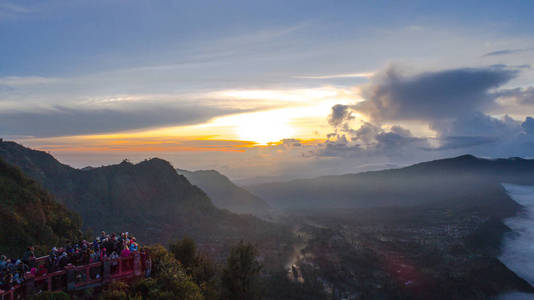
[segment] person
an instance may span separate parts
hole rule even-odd
[[[124,247],[124,248],[121,252],[121,257],[126,257],[130,256],[130,249],[129,251],[128,247]]]
[[[114,234],[113,233],[112,242],[112,250],[118,253],[120,252],[122,248],[122,244],[119,240],[117,236]]]
[[[148,257],[145,262],[145,276],[146,278],[150,277],[151,274],[152,262],[150,257]]]
[[[105,260],[103,259],[107,258],[107,250],[104,246],[104,248],[101,248],[100,255],[100,260]]]
[[[21,284],[22,283],[24,279],[21,275],[19,271],[18,271],[14,273],[13,278],[13,282],[17,284]]]
[[[103,245],[104,249],[106,249],[106,254],[109,256],[113,251],[113,243],[111,239],[112,238],[105,238]]]
[[[90,249],[90,260],[91,262],[95,262],[99,260],[99,257],[98,250],[94,251],[96,250]]]
[[[113,259],[123,257],[129,257],[132,252],[138,251],[139,247],[135,238],[127,232],[106,234],[103,230],[100,235],[92,242],[86,240],[78,241],[68,241],[65,246],[60,248],[53,247],[50,251],[45,265],[38,265],[33,246],[28,247],[24,253],[22,259],[12,259],[0,254],[0,289],[5,290],[10,288],[15,284],[21,284],[24,280],[24,273],[29,272],[38,277],[46,276],[46,274],[55,272],[62,269],[69,263],[76,265],[85,264],[101,260],[109,256]],[[125,268],[130,268],[132,263],[129,259]],[[112,264],[118,265],[118,261],[114,260]]]
[[[101,234],[100,235],[99,240],[101,243],[106,239],[106,235],[105,231],[101,231]]]
[[[138,251],[138,243],[137,245],[135,237],[132,237],[132,241],[131,239],[129,250],[132,252]]]
[[[110,259],[114,259],[119,258],[119,256],[115,251],[113,252],[112,252],[111,256],[110,254]]]
[[[58,262],[58,264],[61,269],[65,267],[69,262],[69,258],[67,254],[67,252],[63,252],[59,257]]]
[[[58,264],[58,249],[55,247],[54,247],[48,257],[47,262],[48,266],[48,270],[50,270],[50,272],[53,272],[57,270]]]
[[[6,268],[7,264],[7,257],[4,255],[0,255],[0,271],[2,271]]]
[[[23,256],[22,261],[23,262],[27,265],[31,267],[34,267],[35,262],[35,258],[34,249],[31,245],[30,247],[28,247]]]
[[[13,274],[10,272],[6,272],[5,277],[4,275],[3,281],[4,287],[1,289],[5,290],[9,290],[12,287],[13,283]]]

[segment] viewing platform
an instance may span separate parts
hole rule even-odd
[[[104,260],[84,265],[75,266],[70,263],[61,270],[40,276],[36,276],[29,272],[25,273],[23,284],[13,286],[10,290],[0,290],[0,300],[28,299],[32,296],[44,291],[60,291],[73,292],[91,288],[104,286],[114,281],[130,281],[134,279],[150,276],[152,266],[150,256],[146,253],[137,251],[126,257],[122,257],[114,259],[105,258]],[[44,256],[36,259],[36,265],[46,264],[48,260],[48,256]]]

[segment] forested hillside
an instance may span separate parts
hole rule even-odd
[[[81,223],[79,216],[55,201],[51,195],[47,192],[35,181],[27,177],[18,169],[8,164],[0,158],[0,253],[9,255],[18,256],[30,245],[34,245],[42,252],[50,248],[81,237],[80,227]]]
[[[291,241],[291,234],[285,227],[269,223],[250,216],[238,215],[216,208],[206,194],[199,188],[191,184],[184,176],[177,174],[176,170],[167,162],[156,158],[133,164],[125,160],[119,164],[81,170],[72,168],[61,163],[47,153],[30,149],[12,142],[1,142],[0,147],[0,156],[20,168],[47,188],[55,195],[58,201],[80,214],[84,222],[84,228],[97,232],[101,230],[122,232],[126,231],[135,232],[138,238],[145,243],[157,242],[165,244],[172,240],[188,235],[198,241],[200,245],[218,255],[225,256],[230,245],[242,239],[256,243],[261,251],[265,250],[272,257],[278,259],[280,252],[288,250],[278,245],[288,245]]]

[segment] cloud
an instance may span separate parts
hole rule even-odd
[[[337,104],[332,107],[332,111],[328,118],[328,122],[331,126],[336,127],[337,127],[350,120],[354,119],[354,116],[353,116],[349,106],[345,105]]]
[[[33,8],[31,8],[17,4],[8,2],[3,2],[1,3],[0,4],[0,21],[9,20],[15,19],[19,17],[24,16],[31,14],[35,12]]]
[[[333,157],[358,157],[368,159],[384,158],[383,163],[399,163],[408,157],[428,158],[445,157],[468,153],[493,157],[514,155],[521,156],[534,156],[534,119],[529,117],[523,122],[506,115],[500,119],[490,115],[485,112],[501,107],[500,99],[513,98],[516,103],[531,103],[534,95],[534,88],[497,89],[518,75],[519,70],[503,65],[480,68],[462,68],[447,70],[441,70],[408,75],[397,68],[390,67],[374,77],[370,83],[361,87],[361,94],[365,101],[350,105],[333,105],[327,122],[335,129],[326,136],[327,141],[317,147],[317,151],[312,151],[311,155]],[[426,124],[437,134],[430,136],[413,136],[411,132],[399,124],[410,124],[409,120]],[[369,116],[369,122],[353,118],[354,111]]]
[[[107,133],[112,132],[198,123],[204,122],[214,117],[243,112],[257,112],[256,115],[246,114],[228,117],[221,121],[221,127],[230,128],[239,128],[237,132],[241,138],[256,140],[258,134],[248,126],[242,126],[243,122],[247,122],[256,127],[263,127],[263,134],[271,137],[277,126],[299,117],[311,118],[324,103],[330,104],[334,101],[343,101],[352,95],[352,91],[336,87],[302,88],[201,90],[186,93],[179,90],[162,93],[138,93],[134,90],[130,93],[117,93],[112,90],[100,90],[92,83],[80,79],[72,80],[61,78],[46,78],[35,76],[28,77],[0,77],[0,134],[12,136],[24,135],[37,136],[60,136],[76,134]],[[283,129],[278,131],[287,135],[261,141],[266,143],[285,137],[291,137],[292,131]],[[57,90],[64,85],[74,87],[69,95]],[[235,131],[226,128],[226,136],[235,136]],[[2,91],[2,84],[6,84],[6,90]]]
[[[369,72],[365,73],[346,73],[340,74],[320,75],[311,75],[295,76],[295,78],[304,79],[331,79],[352,78],[369,78],[373,76],[374,74],[373,72]]]
[[[33,10],[27,7],[16,4],[10,3],[0,3],[0,12],[2,11],[8,13],[21,14],[25,14],[33,12]]]
[[[15,87],[20,87],[38,85],[43,85],[47,84],[56,83],[62,79],[49,77],[33,76],[22,77],[16,76],[8,76],[6,77],[0,77],[0,86]]]
[[[325,156],[345,156],[364,155],[387,154],[393,151],[399,151],[405,146],[416,140],[408,129],[403,128],[400,126],[393,126],[387,131],[380,126],[367,122],[361,122],[360,128],[354,129],[351,122],[356,119],[352,114],[351,106],[338,104],[331,107],[331,113],[328,117],[328,123],[334,128],[334,132],[327,134],[327,141],[321,145],[314,151],[312,151],[312,155]]]
[[[468,113],[482,110],[494,105],[495,95],[490,91],[503,85],[516,76],[518,71],[504,68],[464,68],[430,72],[426,72],[410,76],[404,74],[396,68],[390,67],[380,74],[374,77],[371,83],[362,88],[362,96],[366,100],[354,105],[353,109],[369,116],[373,121],[424,120],[428,121],[437,119],[452,118]]]
[[[519,133],[521,130],[519,121],[517,121],[506,115],[501,119],[495,118],[479,112],[476,112],[469,115],[463,115],[451,121],[440,121],[432,122],[430,126],[442,137],[459,136],[472,136],[495,137],[509,137]]]
[[[533,49],[524,48],[522,49],[504,49],[491,52],[489,52],[483,55],[483,57],[493,56],[497,56],[506,55],[524,52],[532,50]]]
[[[523,123],[521,125],[527,135],[531,135],[534,136],[534,118],[530,117],[527,117]]]
[[[382,128],[365,121],[358,129],[352,129],[347,122],[335,132],[327,135],[327,141],[320,145],[316,150],[311,152],[313,155],[334,157],[339,156],[343,157],[384,155],[388,156],[393,155],[399,155],[408,147],[414,146],[423,142],[419,147],[423,146],[424,140],[414,137],[410,131],[400,126],[394,126],[388,130]]]
[[[63,106],[55,106],[50,109],[34,111],[0,111],[0,135],[18,135],[40,137],[79,135],[112,132],[166,126],[193,124],[206,121],[216,116],[235,112],[239,110],[227,110],[210,107],[183,105],[167,106],[143,104],[130,104],[126,107],[89,109],[85,108],[75,108]]]
[[[302,147],[302,144],[300,140],[299,139],[289,138],[288,139],[284,139],[280,141],[282,145],[284,145],[288,147]]]
[[[426,151],[441,152],[448,150],[456,150],[461,151],[458,153],[471,153],[473,147],[483,146],[487,146],[489,144],[495,143],[499,140],[493,137],[475,136],[449,136],[437,140],[440,145],[432,147],[428,147],[422,148]]]
[[[506,89],[496,92],[496,96],[501,99],[506,100],[512,100],[516,104],[534,104],[534,87],[525,87],[527,88],[522,88]]]

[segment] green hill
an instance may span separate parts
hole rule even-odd
[[[80,230],[81,222],[79,216],[67,209],[62,205],[56,202],[51,195],[47,192],[35,181],[27,177],[18,169],[0,159],[0,253],[15,256],[21,255],[27,246],[34,245],[42,253],[54,246],[60,245],[69,240],[80,238],[81,234]]]

